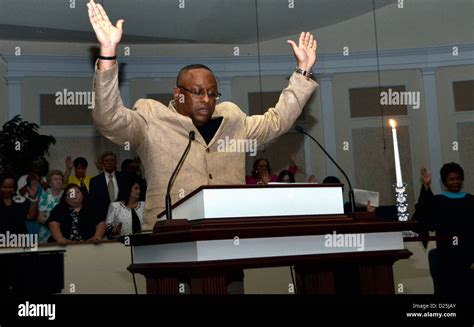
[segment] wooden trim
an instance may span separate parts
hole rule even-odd
[[[393,274],[392,264],[362,264],[358,265],[359,276],[360,286],[360,291],[362,295],[379,295],[394,294],[395,288]]]
[[[98,242],[90,241],[71,241],[64,243],[56,243],[58,242],[51,243],[39,244],[38,247],[41,248],[53,247],[62,246],[66,246],[75,245],[73,246],[80,245],[93,244],[112,243],[116,243],[120,241],[114,239],[112,240],[102,240]]]
[[[368,233],[412,230],[417,222],[375,222],[355,221],[347,216],[340,215],[338,216],[307,216],[247,218],[216,219],[197,221],[181,224],[182,228],[164,229],[156,229],[153,234],[142,234],[130,235],[130,244],[134,246],[157,244],[163,244],[225,239],[232,239],[237,236],[243,238],[284,237],[288,236],[321,235],[336,232],[341,233]],[[172,221],[165,221],[161,223],[165,225]]]
[[[193,271],[198,272],[218,270],[222,272],[229,271],[234,271],[237,269],[247,269],[271,267],[286,266],[302,264],[308,265],[309,264],[334,264],[338,263],[351,264],[374,264],[372,263],[391,265],[397,260],[409,258],[413,253],[408,250],[405,249],[401,250],[395,250],[356,252],[307,255],[251,258],[228,260],[223,260],[192,262],[156,263],[131,264],[127,269],[132,273],[138,273],[146,276],[157,275],[168,275],[185,271]]]

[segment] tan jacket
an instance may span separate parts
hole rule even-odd
[[[225,102],[217,104],[212,117],[224,117],[221,125],[208,146],[189,118],[178,113],[171,102],[168,107],[157,101],[149,99],[139,99],[131,110],[124,106],[118,89],[118,68],[116,63],[113,68],[105,71],[96,70],[94,79],[95,107],[92,111],[93,120],[98,131],[111,141],[124,146],[128,145],[138,153],[144,166],[145,176],[148,186],[146,197],[144,218],[145,224],[143,230],[152,230],[157,214],[164,210],[167,184],[172,173],[187,145],[189,132],[194,129],[196,136],[188,155],[174,183],[171,194],[172,204],[202,185],[217,184],[245,184],[245,152],[222,152],[222,146],[218,147],[225,139],[230,140],[248,139],[256,141],[258,146],[270,141],[287,132],[300,114],[307,101],[316,88],[318,84],[296,73],[291,76],[288,87],[283,90],[275,107],[270,109],[263,115],[247,116],[235,103]]]

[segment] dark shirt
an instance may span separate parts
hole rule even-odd
[[[100,211],[97,207],[91,204],[91,202],[87,202],[78,213],[78,232],[82,240],[87,240],[94,236],[97,224],[98,224],[106,219],[100,215]],[[73,219],[70,208],[66,203],[60,203],[52,210],[48,219],[47,224],[54,221],[59,223],[61,232],[63,237],[70,240],[73,224]],[[52,236],[50,241],[53,241]]]
[[[100,210],[100,216],[106,217],[108,209],[110,203],[115,201],[116,199],[110,200],[107,185],[107,179],[104,172],[92,178],[91,179],[89,188],[90,188],[89,198],[89,202],[93,202],[95,207]],[[126,188],[127,180],[127,176],[121,172],[115,171],[114,173],[118,186],[118,190],[119,194],[122,188]],[[115,196],[119,196],[116,193]]]
[[[446,260],[464,267],[469,266],[474,260],[474,196],[467,194],[461,198],[450,198],[444,195],[433,195],[432,190],[426,190],[422,187],[417,205],[414,219],[419,221],[419,230],[423,233],[433,229],[436,233],[437,238],[437,247],[441,260]]]
[[[447,295],[472,295],[474,291],[474,271],[469,268],[474,261],[474,196],[466,193],[463,197],[455,198],[444,195],[433,195],[432,190],[426,190],[422,187],[413,219],[419,222],[418,231],[422,236],[427,234],[429,230],[434,230],[436,234],[436,249],[429,256],[430,270],[433,280],[436,294]]]
[[[200,126],[196,126],[196,127],[208,145],[216,133],[222,123],[223,117],[217,117],[219,118],[211,119],[206,125]]]
[[[7,230],[11,233],[20,234],[28,234],[26,223],[26,221],[30,205],[30,201],[26,200],[22,203],[17,203],[12,200],[12,205],[8,206],[5,205],[4,201],[0,197],[0,233],[5,234]]]

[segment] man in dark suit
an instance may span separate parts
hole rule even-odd
[[[101,160],[103,167],[103,173],[100,174],[92,178],[90,182],[90,199],[99,209],[101,214],[105,217],[110,203],[116,201],[120,189],[125,186],[127,177],[122,173],[116,171],[117,158],[113,152],[106,152],[101,155]]]

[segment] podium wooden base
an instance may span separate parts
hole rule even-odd
[[[346,216],[335,215],[323,217],[302,216],[298,217],[281,217],[214,219],[200,221],[172,220],[157,223],[153,234],[131,235],[131,242],[137,254],[138,261],[131,264],[128,268],[130,272],[142,274],[147,279],[147,294],[177,294],[184,293],[199,294],[225,294],[230,281],[226,278],[234,272],[246,269],[288,266],[294,266],[296,273],[296,288],[298,293],[305,294],[337,295],[342,294],[364,295],[395,294],[392,267],[394,262],[411,257],[411,252],[403,248],[402,231],[413,229],[414,222],[385,222],[373,221],[369,214],[354,218]],[[323,237],[336,234],[366,234],[366,250],[355,249],[342,251],[324,248]],[[243,255],[234,248],[236,234],[241,244],[248,244]],[[261,253],[271,253],[274,246],[280,246],[282,252],[274,252],[270,255],[255,255],[257,250]],[[173,251],[173,257],[160,251]],[[316,243],[301,243],[309,238]],[[249,242],[254,242],[254,248],[248,246]],[[276,238],[284,243],[273,243]],[[319,236],[319,249],[317,239],[312,237]],[[302,250],[292,251],[296,248]]]

